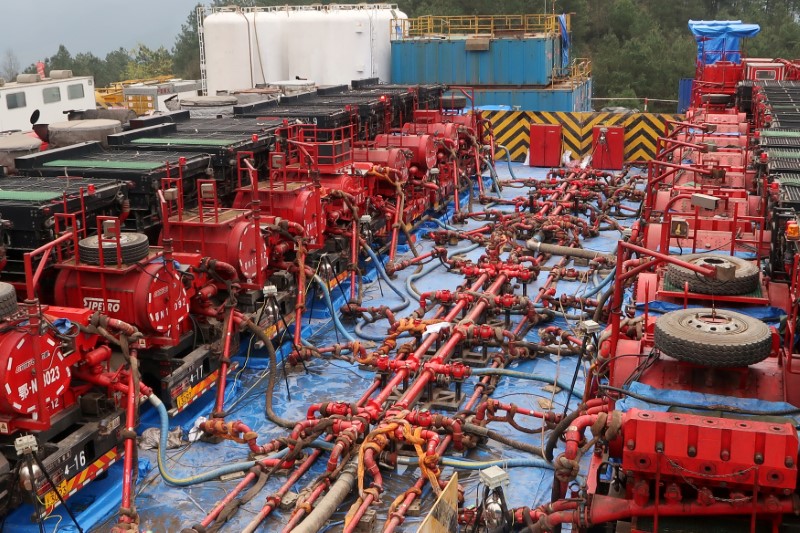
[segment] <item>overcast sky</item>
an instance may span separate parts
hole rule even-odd
[[[4,55],[7,49],[13,50],[23,68],[36,61],[54,55],[60,44],[64,44],[73,56],[80,52],[90,52],[102,58],[109,52],[120,47],[131,48],[139,42],[153,49],[163,45],[170,49],[182,25],[198,0],[139,0],[131,1],[109,0],[0,0],[0,19],[2,23],[0,34],[0,54]]]

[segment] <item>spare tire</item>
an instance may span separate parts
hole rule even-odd
[[[708,308],[678,310],[667,313],[657,319],[655,326],[654,346],[668,357],[709,367],[743,367],[758,363],[770,355],[772,344],[772,334],[770,328],[762,321],[740,313],[726,310],[713,310]]]
[[[442,109],[465,109],[468,105],[468,101],[466,96],[462,95],[443,95],[440,100]]]
[[[733,256],[718,255],[709,253],[684,255],[681,259],[692,264],[713,267],[729,265],[734,267],[734,279],[729,281],[723,281],[703,276],[687,268],[672,264],[668,266],[666,277],[667,281],[679,290],[683,290],[684,284],[688,283],[689,291],[703,294],[726,295],[740,295],[752,292],[758,287],[760,280],[759,269],[756,264]]]
[[[16,313],[18,309],[18,307],[15,288],[10,283],[0,282],[0,319],[4,319]]]
[[[701,100],[706,103],[709,103],[713,105],[726,105],[731,102],[732,96],[727,94],[719,93],[714,93],[710,94],[706,94],[701,97]]]
[[[139,233],[120,233],[120,240],[121,255],[123,264],[135,263],[149,255],[149,241],[146,235]],[[80,262],[91,265],[100,265],[99,239],[96,235],[80,240],[78,244]],[[103,256],[105,265],[118,265],[116,239],[103,239]]]

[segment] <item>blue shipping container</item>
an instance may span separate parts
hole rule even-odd
[[[393,41],[391,82],[412,84],[442,83],[452,85],[502,85],[517,86],[534,85],[543,86],[551,83],[554,69],[561,69],[561,42],[559,36],[538,36],[518,39],[505,38],[489,39],[488,50],[467,50],[468,39],[428,39]]]
[[[508,89],[486,88],[474,87],[475,106],[492,106],[503,105],[510,106],[514,109],[528,111],[567,112],[591,112],[592,81],[588,79],[581,83],[557,85],[543,89]]]
[[[679,81],[679,99],[677,112],[682,115],[690,107],[694,78],[684,78]]]

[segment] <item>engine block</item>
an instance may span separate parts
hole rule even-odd
[[[730,489],[769,491],[794,490],[797,476],[796,460],[798,447],[798,435],[790,422],[773,422],[744,419],[731,419],[680,413],[666,413],[632,409],[626,413],[622,427],[624,439],[622,458],[623,470],[639,478],[654,478],[658,475],[696,487],[724,487]]]

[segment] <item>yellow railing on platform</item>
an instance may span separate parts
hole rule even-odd
[[[570,78],[587,78],[591,76],[592,66],[590,58],[574,58],[570,66]]]
[[[400,20],[401,26],[400,37],[405,38],[412,38],[428,36],[473,35],[490,36],[494,37],[512,34],[555,33],[559,32],[558,16],[550,14],[527,14],[521,15],[463,16],[427,16]],[[569,16],[567,16],[567,28],[569,31]]]
[[[574,58],[567,67],[553,67],[552,77],[554,82],[571,81],[578,83],[583,81],[591,76],[591,60],[587,58]]]

